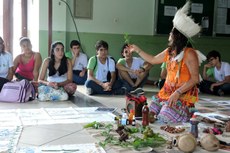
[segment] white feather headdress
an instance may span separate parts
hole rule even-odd
[[[189,16],[187,15],[189,11],[191,3],[190,1],[187,1],[185,5],[180,9],[177,11],[174,17],[173,22],[174,27],[184,35],[188,38],[190,38],[196,35],[200,32],[201,28],[198,24],[195,23],[193,19]]]

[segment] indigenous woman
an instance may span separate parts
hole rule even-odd
[[[199,62],[198,57],[200,53],[192,48],[186,46],[189,42],[189,39],[199,33],[200,27],[189,17],[187,15],[189,8],[190,4],[188,1],[185,6],[181,9],[177,11],[173,21],[174,26],[170,32],[168,42],[169,40],[168,47],[164,51],[155,56],[150,55],[145,52],[135,45],[131,45],[128,47],[131,52],[136,52],[144,59],[148,62],[152,64],[158,64],[166,62],[167,71],[167,75],[165,83],[163,87],[156,96],[153,96],[151,105],[150,106],[150,111],[157,115],[158,119],[165,123],[188,122],[194,110],[194,105],[198,100],[198,90],[196,86],[199,82]]]

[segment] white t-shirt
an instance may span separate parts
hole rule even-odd
[[[85,69],[87,66],[88,61],[87,58],[86,54],[80,52],[78,57],[77,57],[73,66],[73,70],[78,70],[82,71],[84,67]]]
[[[97,67],[96,76],[95,78],[102,82],[106,82],[107,80],[107,75],[109,71],[111,72],[115,72],[115,63],[111,58],[107,58],[105,64],[102,64],[98,58],[97,59]]]
[[[0,54],[0,77],[5,78],[7,77],[8,73],[8,69],[11,67],[13,67],[13,59],[11,53],[7,52],[3,53],[5,54],[1,53]]]
[[[67,80],[67,73],[64,74],[60,76],[59,75],[58,71],[56,74],[52,76],[48,76],[47,79],[47,81],[52,82],[57,82],[55,83],[63,82]]]
[[[131,66],[130,69],[133,70],[139,70],[141,66],[142,67],[144,63],[144,60],[138,57],[133,57],[133,61]],[[128,72],[130,76],[132,79],[136,79],[137,77],[137,75],[132,73]],[[128,67],[128,65],[129,64],[125,63],[125,66]]]
[[[221,66],[220,70],[217,70],[216,66],[214,69],[214,76],[217,81],[223,81],[225,77],[230,75],[230,67],[229,63],[225,62],[221,62]]]

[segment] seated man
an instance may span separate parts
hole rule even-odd
[[[229,63],[221,61],[221,56],[219,52],[214,50],[208,53],[207,58],[208,63],[204,65],[203,74],[203,78],[205,79],[201,82],[200,87],[200,91],[204,93],[212,94],[222,96],[225,94],[229,94],[230,92],[230,67]],[[211,80],[210,77],[213,74],[215,81]],[[208,68],[213,68],[214,71],[212,71]],[[210,72],[213,72],[211,75]],[[209,69],[209,71],[206,70]]]
[[[138,88],[139,87],[143,87],[147,79],[149,73],[149,69],[153,66],[146,62],[144,62],[144,60],[138,57],[133,57],[131,53],[126,49],[128,45],[129,44],[124,44],[121,51],[122,58],[119,59],[117,64],[116,65],[117,68],[119,72],[120,77],[123,83],[123,86],[126,87],[127,91],[128,92],[132,91]]]
[[[164,85],[167,74],[167,72],[166,63],[164,63],[166,62],[162,63],[161,67],[161,71],[159,80],[154,83],[154,85],[156,85],[160,90]]]
[[[71,52],[66,52],[65,55],[69,58],[70,58],[72,63],[73,69],[73,82],[77,84],[78,85],[84,85],[87,78],[87,68],[86,70],[88,60],[86,54],[82,53],[81,50],[81,46],[80,42],[76,40],[72,40],[70,44],[70,46]]]
[[[12,80],[13,78],[13,59],[11,53],[10,53],[6,51],[5,50],[5,45],[3,40],[1,36],[0,39],[0,92],[4,84]]]
[[[121,84],[117,79],[116,81],[115,62],[108,54],[108,43],[102,40],[101,40],[97,42],[95,46],[96,50],[96,56],[91,57],[89,60],[87,68],[88,70],[88,76],[85,85],[87,94],[91,95],[96,94],[108,94],[106,95],[114,94],[118,95],[119,94],[125,94],[125,89],[121,88]]]

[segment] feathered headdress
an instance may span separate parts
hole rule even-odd
[[[201,28],[198,24],[195,23],[193,19],[189,16],[187,15],[189,11],[191,3],[190,1],[187,1],[185,5],[180,9],[177,11],[174,17],[173,22],[174,27],[189,39],[190,38],[196,35],[200,32]]]

